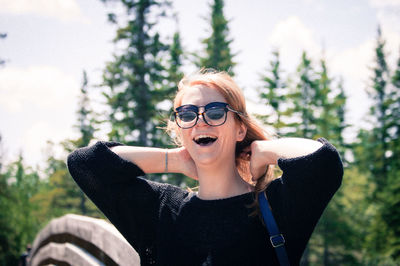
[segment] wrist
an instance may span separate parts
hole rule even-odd
[[[263,141],[259,141],[259,143],[257,143],[258,154],[260,154],[262,159],[261,159],[264,163],[270,165],[276,165],[280,155],[279,154],[279,148],[275,140],[265,140]]]
[[[168,164],[164,167],[168,170],[168,173],[180,173],[179,164],[179,148],[175,148],[173,149],[166,149],[165,151],[168,157],[167,158],[164,162]]]

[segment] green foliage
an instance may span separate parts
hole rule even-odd
[[[34,195],[37,193],[39,185],[39,178],[36,172],[31,169],[24,166],[22,154],[17,160],[6,167],[5,171],[0,172],[0,261],[0,265],[16,265],[19,257],[27,244],[33,241],[34,237],[40,226],[39,218],[35,215],[35,210],[40,207],[33,200]]]
[[[162,42],[160,36],[155,27],[159,18],[163,17],[169,5],[165,2],[148,0],[140,1],[120,1],[120,3],[127,15],[122,19],[113,14],[109,16],[110,21],[118,26],[117,32],[114,42],[123,47],[107,65],[103,75],[104,95],[111,110],[109,117],[112,129],[109,135],[110,139],[133,145],[156,146],[163,146],[164,144],[159,138],[162,124],[157,108],[157,104],[170,97],[171,90],[165,87],[162,81],[166,78],[162,75],[166,69],[162,61],[162,57],[168,54],[168,46]],[[119,20],[127,20],[124,25],[119,25]],[[157,20],[152,22],[150,15]]]
[[[285,128],[287,132],[288,124],[284,122],[287,117],[286,112],[288,105],[286,98],[288,94],[288,89],[285,83],[281,77],[280,61],[279,56],[279,51],[275,50],[273,53],[273,59],[269,63],[269,68],[267,69],[267,73],[261,76],[264,86],[260,89],[259,94],[262,102],[266,104],[269,108],[269,113],[266,115],[258,115],[257,117],[265,124],[273,126],[278,136],[285,133]]]
[[[344,160],[344,154],[351,153],[355,160],[345,161],[343,185],[327,207],[311,239],[303,261],[310,265],[399,265],[400,258],[400,56],[392,76],[386,61],[385,42],[378,28],[374,65],[368,93],[372,101],[369,116],[369,129],[359,129],[357,139],[351,144],[344,142],[343,131],[349,126],[346,122],[346,97],[342,79],[331,78],[324,58],[316,67],[304,51],[293,79],[283,78],[278,51],[274,51],[267,70],[260,76],[264,86],[260,89],[260,99],[269,107],[269,114],[259,117],[265,124],[272,125],[280,136],[293,136],[311,138],[325,137],[337,147]],[[118,0],[126,15],[108,14],[109,21],[117,27],[115,42],[117,47],[113,60],[106,65],[103,74],[102,91],[110,111],[107,115],[111,126],[110,139],[134,145],[173,147],[163,130],[177,82],[183,77],[181,69],[184,56],[179,31],[170,38],[161,38],[157,28],[160,19],[164,19],[171,4],[161,0]],[[35,235],[50,219],[72,212],[97,217],[104,217],[91,201],[82,193],[69,174],[63,159],[56,158],[51,147],[43,177],[39,179],[38,171],[24,165],[23,158],[4,166],[0,152],[0,265],[15,265],[26,244],[32,242]],[[227,71],[232,74],[235,63],[230,49],[229,28],[223,12],[224,0],[214,0],[211,5],[211,35],[202,41],[205,47],[204,56],[198,58],[196,65]],[[84,71],[76,127],[81,136],[73,140],[65,140],[62,144],[66,152],[88,145],[97,130],[98,116],[90,107],[87,73]],[[196,182],[182,175],[151,175],[152,179],[189,187],[195,186]],[[4,39],[7,34],[0,34],[0,39]],[[0,65],[4,65],[4,60],[0,60]],[[101,0],[107,3],[114,0]],[[173,40],[169,44],[165,40]]]
[[[230,45],[233,40],[228,38],[229,32],[228,22],[225,17],[223,12],[224,4],[224,0],[214,0],[211,9],[212,9],[210,22],[211,26],[211,36],[205,38],[202,42],[205,46],[205,55],[199,58],[199,62],[196,64],[200,67],[210,68],[221,71],[226,71],[233,76],[233,68],[236,64],[233,60],[234,55],[231,52]]]
[[[368,177],[369,181],[374,185],[374,189],[367,195],[367,202],[371,205],[372,214],[367,225],[367,234],[365,238],[365,247],[367,251],[366,262],[372,265],[378,262],[393,265],[400,262],[400,212],[398,207],[400,203],[399,195],[400,173],[399,160],[400,156],[399,147],[399,104],[400,100],[399,79],[399,70],[398,68],[390,78],[390,71],[386,62],[385,43],[379,27],[375,51],[375,64],[372,70],[371,84],[368,93],[373,103],[370,109],[369,122],[371,130],[360,130],[355,147],[355,156],[357,165]],[[384,261],[383,257],[390,258]],[[399,61],[397,67],[400,66]]]
[[[298,81],[296,84],[295,90],[290,97],[293,102],[294,106],[291,112],[292,116],[297,117],[298,121],[292,124],[295,130],[293,135],[312,139],[317,135],[316,114],[315,115],[318,99],[318,85],[315,71],[312,66],[311,61],[307,56],[306,52],[303,52],[300,63],[297,69]]]
[[[304,51],[294,80],[283,80],[280,75],[282,71],[280,68],[279,53],[274,51],[272,60],[266,74],[262,76],[264,86],[260,92],[260,96],[267,104],[270,111],[266,116],[259,116],[265,124],[272,125],[280,136],[290,136],[312,138],[324,137],[337,146],[343,156],[347,147],[344,142],[343,132],[347,125],[345,119],[345,109],[346,97],[343,86],[342,81],[335,82],[329,75],[325,60],[320,61],[319,72],[315,69]],[[356,252],[362,250],[357,247],[357,238],[360,234],[357,230],[358,224],[353,222],[354,215],[349,204],[348,186],[356,185],[347,181],[337,193],[325,211],[312,237],[302,260],[303,265],[315,264],[320,265],[356,265],[360,262]],[[352,178],[346,171],[345,177]],[[357,171],[354,167],[352,171]]]

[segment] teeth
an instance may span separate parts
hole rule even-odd
[[[208,138],[217,139],[217,137],[209,135],[199,135],[195,137],[194,140],[197,141],[200,139],[204,138]]]

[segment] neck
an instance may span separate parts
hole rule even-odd
[[[213,167],[207,166],[197,166],[197,170],[199,181],[199,190],[198,194],[199,198],[207,200],[219,199],[231,197],[243,194],[249,192],[253,190],[251,185],[244,181],[240,176],[238,172],[234,162],[231,164],[227,164],[227,163]]]

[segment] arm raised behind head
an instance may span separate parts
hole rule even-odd
[[[115,146],[110,149],[122,158],[132,162],[141,168],[146,173],[181,173],[192,178],[197,179],[197,171],[194,162],[187,151],[184,147],[171,149],[165,149],[149,147],[123,146]]]
[[[324,145],[320,142],[308,139],[300,138],[281,138],[283,139],[253,141],[250,147],[251,153],[250,163],[250,167],[251,173],[254,179],[256,179],[265,173],[267,165],[276,165],[279,158],[287,159],[299,157],[304,156],[310,154],[314,152]]]

